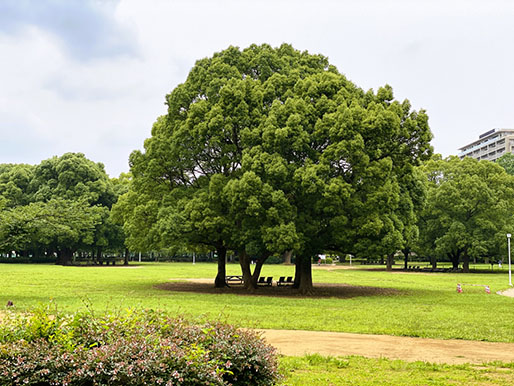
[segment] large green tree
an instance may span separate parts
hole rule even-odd
[[[514,220],[510,206],[514,199],[514,178],[505,172],[503,168],[490,161],[480,161],[467,157],[461,160],[457,157],[450,157],[446,159],[434,159],[427,162],[423,169],[428,179],[428,196],[427,205],[422,214],[423,237],[426,249],[432,249],[432,253],[448,257],[456,269],[461,261],[465,272],[469,272],[470,258],[479,258],[497,254],[505,242],[505,234],[509,232],[514,224]]]
[[[154,246],[177,242],[189,245],[203,244],[217,249],[220,260],[216,285],[224,285],[224,253],[228,248],[238,252],[247,285],[251,287],[263,263],[270,254],[294,250],[297,264],[295,284],[304,293],[312,289],[311,262],[313,256],[328,249],[352,253],[378,253],[401,248],[403,241],[398,211],[402,193],[401,182],[412,172],[411,168],[430,155],[430,134],[425,113],[412,111],[409,103],[394,101],[391,88],[387,85],[376,93],[363,91],[350,82],[322,56],[297,51],[285,44],[278,48],[254,45],[242,51],[233,47],[197,62],[186,80],[167,96],[168,114],[158,119],[152,130],[152,137],[146,140],[144,152],[135,151],[130,157],[134,179],[131,191],[120,201],[125,207],[126,228],[130,238],[132,229],[141,241]],[[134,226],[142,215],[151,226],[145,234]],[[257,264],[253,277],[249,271],[249,257],[256,258]]]

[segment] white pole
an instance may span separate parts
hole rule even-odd
[[[141,252],[139,252],[139,262],[141,262]]]
[[[511,271],[511,256],[510,247],[510,243],[511,233],[507,234],[508,242],[508,254],[509,272],[509,285],[512,286]]]
[[[352,255],[351,254],[349,255],[350,261],[350,267],[352,264]]]
[[[193,266],[195,263],[195,254],[193,251]]]

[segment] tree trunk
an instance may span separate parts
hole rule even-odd
[[[394,260],[394,254],[388,254],[386,260],[386,270],[388,271],[392,271],[392,267]]]
[[[432,268],[435,269],[437,268],[437,261],[436,257],[432,256],[433,257],[430,257]]]
[[[226,255],[227,249],[223,246],[221,246],[217,248],[218,261],[218,271],[217,275],[215,279],[215,288],[222,288],[227,286],[226,281]]]
[[[404,269],[407,270],[408,266],[408,260],[410,253],[410,249],[408,248],[406,248],[402,250],[402,251],[404,255]]]
[[[239,254],[239,262],[240,264],[243,277],[244,284],[244,288],[248,290],[252,290],[257,288],[256,283],[253,282],[253,280],[250,267],[250,258],[244,250]]]
[[[257,286],[257,282],[261,273],[262,267],[265,262],[270,255],[271,254],[266,254],[261,257],[257,259],[255,266],[254,271],[252,275],[252,280],[255,286],[256,288]]]
[[[254,270],[252,276],[252,282],[254,283],[255,287],[257,286],[257,282],[259,278],[264,261],[260,259],[259,258],[256,262]]]
[[[285,251],[282,256],[283,258],[284,264],[290,265],[291,263],[292,253],[293,251],[291,250],[287,250],[289,251]]]
[[[311,259],[310,255],[306,254],[306,255],[297,256],[297,259],[301,261],[300,266],[300,273],[299,284],[298,289],[300,294],[309,295],[313,293],[312,274],[312,268]]]
[[[61,250],[58,253],[56,264],[61,265],[70,265],[73,255],[73,250],[69,248],[65,248]]]
[[[127,266],[129,265],[129,261],[128,263],[129,257],[129,252],[128,248],[125,248],[124,261],[124,265]]]
[[[463,253],[463,271],[464,273],[468,273],[470,272],[469,267],[470,260],[467,251]]]
[[[452,266],[454,270],[457,270],[459,265],[459,254],[457,253],[449,253],[448,255],[452,263]]]
[[[300,256],[297,255],[295,259],[295,274],[293,288],[294,288],[298,289],[300,285],[301,273],[301,260]]]
[[[102,247],[97,247],[97,259],[100,263],[100,265],[103,265],[102,254]]]

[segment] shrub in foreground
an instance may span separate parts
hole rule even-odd
[[[277,363],[274,349],[263,343],[259,336],[252,332],[238,329],[224,323],[211,323],[193,324],[181,318],[171,318],[155,311],[134,311],[96,316],[88,312],[77,313],[69,316],[39,310],[29,315],[7,315],[0,326],[0,385],[26,384],[33,385],[236,385],[273,385],[278,379]]]

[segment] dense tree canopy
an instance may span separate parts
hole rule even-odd
[[[500,166],[504,168],[507,173],[514,176],[514,154],[510,153],[507,153],[503,155],[503,156],[496,160],[496,161]]]
[[[25,164],[0,164],[0,194],[6,201],[6,206],[11,207],[28,204],[31,200],[29,185],[33,179],[34,175],[34,166]]]
[[[308,292],[312,285],[310,273],[312,256],[327,249],[357,254],[391,252],[403,246],[405,224],[409,222],[408,210],[400,207],[401,197],[410,195],[400,184],[412,174],[412,167],[430,155],[430,133],[425,112],[412,111],[408,101],[394,101],[391,87],[380,88],[377,93],[365,92],[346,79],[325,57],[297,51],[285,44],[278,48],[254,45],[242,50],[233,47],[197,62],[184,83],[176,87],[167,97],[168,114],[157,119],[143,152],[135,151],[130,158],[133,181],[131,190],[119,201],[126,231],[133,245],[155,247],[178,243],[207,246],[217,250],[220,261],[216,285],[224,285],[224,253],[228,250],[237,251],[247,286],[254,286],[261,264],[272,254],[295,250],[297,265],[296,285]],[[258,262],[252,280],[248,261],[250,257]]]
[[[423,169],[428,179],[428,194],[427,205],[421,216],[422,236],[425,250],[429,250],[438,255],[448,257],[456,269],[462,260],[464,271],[468,273],[470,258],[498,255],[501,247],[505,245],[505,235],[514,228],[514,219],[510,204],[514,199],[514,178],[505,172],[503,168],[490,161],[480,161],[467,157],[461,160],[457,157],[450,157],[446,160],[436,159],[427,162]]]
[[[53,157],[43,161],[35,167],[33,179],[31,181],[29,189],[33,195],[33,201],[47,201],[53,198],[58,197],[69,200],[83,200],[92,205],[100,205],[110,208],[115,200],[113,185],[104,169],[104,165],[100,163],[95,163],[87,158],[81,153],[67,153],[59,157]]]
[[[103,248],[124,249],[124,236],[121,226],[115,223],[110,214],[110,209],[119,194],[125,193],[128,189],[128,183],[123,176],[119,179],[110,180],[106,173],[102,164],[90,161],[82,153],[67,153],[62,156],[48,159],[35,166],[20,164],[0,164],[0,252],[9,253],[13,251],[22,256],[47,256],[58,255],[58,263],[65,264],[69,263],[75,251],[94,250],[99,255]]]

